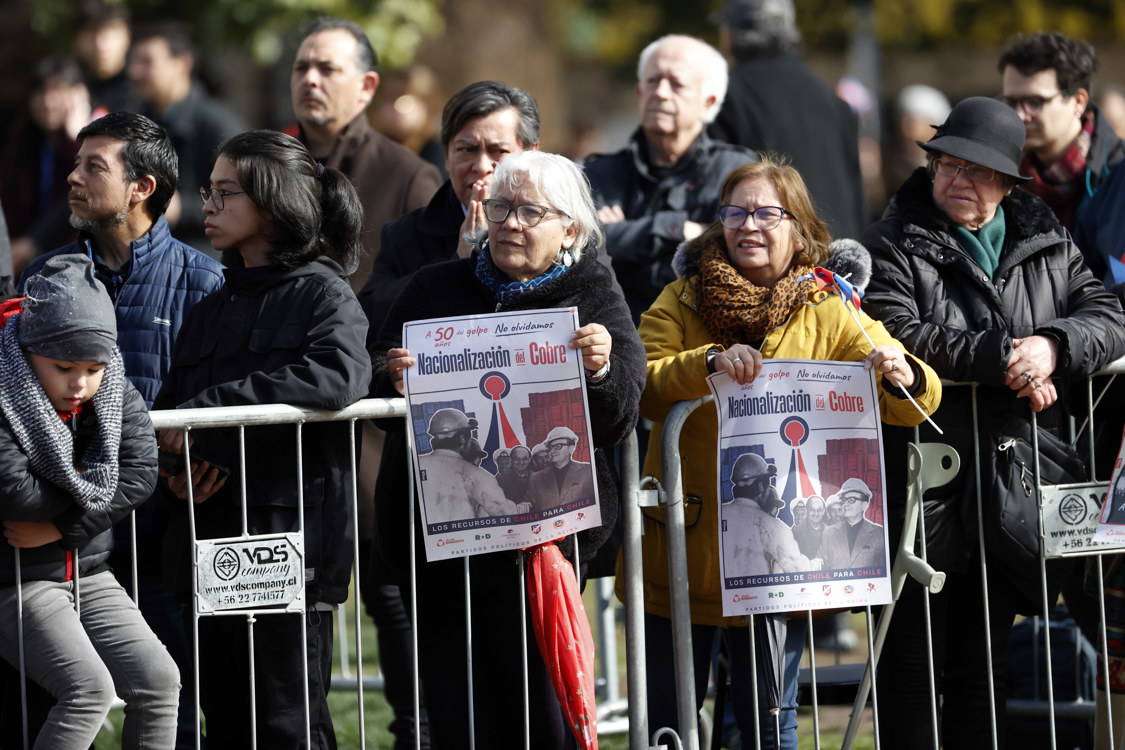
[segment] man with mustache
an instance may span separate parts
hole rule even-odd
[[[114,301],[118,341],[127,377],[150,407],[170,367],[173,344],[185,317],[196,303],[223,285],[222,264],[173,237],[164,215],[177,185],[178,157],[167,131],[145,116],[117,111],[94,121],[78,132],[79,149],[74,168],[68,176],[70,224],[79,231],[78,240],[31,261],[20,280],[20,295],[25,281],[38,273],[48,258],[63,254],[83,254],[93,260],[95,273]],[[168,516],[163,503],[146,502],[136,510],[140,600],[142,615],[163,637],[184,678],[177,747],[195,747],[191,681],[192,667],[186,634],[170,593],[161,577],[161,553]],[[131,586],[128,523],[115,527],[117,556],[110,562],[126,587]],[[196,197],[191,209],[203,213]]]
[[[376,54],[367,36],[357,24],[340,19],[326,17],[315,20],[306,32],[295,57],[290,81],[293,108],[299,125],[287,131],[305,144],[318,162],[341,171],[351,180],[360,196],[364,217],[364,255],[351,279],[353,290],[358,294],[371,271],[372,262],[381,249],[381,231],[384,224],[425,205],[442,183],[437,169],[403,147],[373,130],[368,122],[366,111],[379,86]]]
[[[606,246],[635,323],[675,275],[670,262],[679,244],[696,236],[717,217],[719,193],[724,177],[736,167],[758,158],[751,150],[714,141],[704,131],[705,124],[711,122],[721,107],[727,89],[727,64],[718,51],[696,38],[674,35],[656,40],[643,50],[639,59],[637,92],[641,124],[624,149],[613,154],[590,156],[585,165],[601,220],[605,223]]]

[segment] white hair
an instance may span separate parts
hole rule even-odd
[[[569,251],[576,263],[584,251],[595,251],[604,241],[604,236],[596,215],[589,182],[582,169],[566,157],[541,151],[526,151],[506,157],[497,167],[490,193],[495,196],[502,192],[516,193],[522,187],[552,208],[563,213],[564,226],[576,225],[576,239]]]
[[[690,46],[696,52],[696,59],[700,67],[702,75],[701,98],[705,101],[712,96],[716,97],[713,105],[706,110],[703,117],[705,123],[711,123],[719,112],[727,91],[729,74],[727,62],[720,52],[702,40],[690,36],[673,34],[664,36],[652,42],[643,49],[638,60],[637,75],[638,82],[643,83],[645,69],[650,58],[666,42],[679,42]]]

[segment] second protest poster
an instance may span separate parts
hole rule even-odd
[[[536,545],[601,524],[583,369],[578,352],[568,346],[578,324],[577,309],[567,308],[455,317],[411,322],[403,326],[403,345],[417,360],[405,373],[405,388],[410,420],[411,453],[417,481],[427,559],[431,561]]]
[[[885,604],[891,601],[882,442],[875,376],[860,363],[795,360],[766,360],[758,377],[742,387],[722,372],[709,377],[719,416],[719,534],[724,616],[798,610]]]

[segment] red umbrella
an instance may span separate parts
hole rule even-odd
[[[548,543],[531,549],[528,579],[528,593],[535,636],[558,698],[579,747],[589,750],[598,750],[594,667],[595,646],[573,568],[554,543]]]

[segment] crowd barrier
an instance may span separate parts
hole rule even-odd
[[[624,629],[625,633],[627,694],[623,700],[617,691],[616,624],[619,606],[614,602],[609,580],[595,582],[600,660],[599,720],[601,731],[628,732],[630,749],[643,750],[663,741],[678,747],[699,750],[708,738],[700,734],[693,687],[682,503],[678,441],[680,429],[691,411],[704,405],[710,398],[679,404],[665,422],[663,456],[664,484],[640,478],[636,437],[627,440],[621,453],[625,581]],[[648,727],[645,666],[643,589],[640,565],[641,506],[662,504],[668,512],[671,583],[673,590],[674,655],[682,737],[662,727]],[[300,463],[301,425],[311,422],[349,421],[354,448],[356,423],[364,419],[405,417],[405,400],[367,399],[335,413],[279,405],[152,412],[156,429],[236,428],[242,441],[247,427],[271,424],[296,424],[294,458]],[[942,574],[925,563],[924,517],[916,507],[923,490],[949,480],[952,457],[944,445],[916,445],[911,457],[910,520],[892,567],[896,593],[908,574],[921,582],[930,592],[941,591]],[[333,687],[356,691],[360,748],[368,747],[364,717],[364,691],[381,687],[380,677],[366,674],[361,630],[362,610],[353,593],[352,638],[337,640],[339,666],[333,677]],[[1040,699],[1008,701],[1009,714],[1032,714],[1047,719],[1049,747],[1056,746],[1056,718],[1092,718],[1095,709],[1087,700],[1056,701],[1050,654],[1050,621],[1043,622],[1047,657],[1043,664],[1047,688]],[[866,613],[869,658],[854,688],[853,712],[842,747],[851,748],[859,735],[864,707],[870,705],[878,712],[878,695],[870,675],[877,662],[885,627],[877,627],[869,608]],[[804,695],[810,696],[813,746],[821,748],[818,682],[835,679],[836,667],[815,665],[815,650],[807,648]],[[1090,476],[1096,476],[1093,464],[1093,415],[1096,404],[1093,379],[1088,379],[1085,389],[1087,412],[1080,424],[1072,425],[1072,434],[1085,431],[1091,437]],[[1056,543],[1049,556],[1090,557],[1094,562],[1100,588],[1103,571],[1102,556],[1114,553],[1092,548],[1059,549]],[[212,614],[246,618],[249,639],[257,617],[286,616],[273,609],[233,609]],[[1070,489],[1104,496],[1109,470],[1101,480]],[[1106,748],[1114,748],[1112,708],[1107,705],[1103,725],[1107,727]],[[894,744],[867,722],[874,747]],[[349,502],[353,522],[357,512],[354,462]],[[1045,594],[1047,545],[1042,546],[1040,573]],[[930,682],[934,708],[932,721],[937,724],[937,697],[931,667]],[[1115,363],[1100,375],[1125,373],[1125,362]],[[1102,642],[1107,639],[1104,606],[1098,611]],[[416,613],[416,590],[411,583],[408,606]],[[526,666],[526,649],[536,645],[526,632],[522,646]],[[527,727],[526,683],[523,687],[523,728]],[[809,737],[807,717],[801,718],[801,735]],[[361,571],[354,571],[353,591],[358,593]],[[1108,672],[1108,657],[1103,649],[1097,656]],[[996,711],[992,711],[993,747],[996,743]],[[207,657],[196,648],[196,687],[198,683],[198,659]],[[1035,486],[1040,487],[1038,460],[1034,467]],[[1042,513],[1039,520],[1041,537],[1046,535]],[[471,629],[466,621],[466,638],[471,640]],[[341,636],[346,632],[340,610]],[[412,561],[414,532],[410,529]],[[194,637],[200,615],[195,613]],[[403,502],[414,503],[413,492]],[[420,698],[415,692],[415,716]],[[752,746],[744,736],[743,747]],[[354,550],[358,559],[358,538]]]
[[[691,650],[691,620],[687,581],[683,496],[680,471],[679,437],[685,421],[696,408],[711,408],[712,396],[677,404],[665,420],[661,450],[663,483],[645,477],[636,505],[624,510],[627,605],[629,665],[644,665],[643,609],[640,560],[641,507],[662,505],[665,513],[678,714],[679,735],[666,727],[648,727],[645,708],[636,691],[645,689],[643,675],[635,682],[629,673],[631,748],[658,748],[658,741],[691,750],[707,746],[719,748],[718,740],[701,737],[700,726],[720,734],[721,718],[697,717]],[[920,512],[922,493],[955,477],[959,460],[971,461],[976,490],[979,553],[988,625],[987,560],[980,501],[982,480],[979,463],[941,443],[918,443],[917,430],[910,451],[910,483],[907,489],[907,522],[898,548],[892,555],[892,585],[896,601],[908,576],[918,581],[924,589],[925,627],[918,637],[925,639],[929,662],[930,721],[936,738],[940,698],[934,672],[930,624],[929,597],[940,592],[946,576],[926,563],[924,514]],[[810,627],[800,694],[809,700],[813,747],[822,747],[817,683],[823,680],[851,683],[844,689],[832,692],[854,697],[842,745],[845,750],[855,746],[863,727],[866,745],[896,747],[895,738],[878,737],[878,694],[872,678],[894,609],[892,603],[877,620],[869,607],[864,610],[868,635],[867,664],[817,668],[812,640],[812,611],[807,613]],[[1040,538],[1039,574],[1041,601],[1047,599],[1047,559],[1070,557],[1090,558],[1097,590],[1100,643],[1106,643],[1103,558],[1115,554],[1114,549],[1100,549],[1072,529],[1056,529],[1044,518],[1043,498],[1050,495],[1059,503],[1082,501],[1083,517],[1074,527],[1095,525],[1107,489],[1110,467],[1104,467],[1099,480],[1070,485],[1047,485],[1041,479],[1037,430],[1032,429],[1035,463],[1029,470],[1029,479],[1041,497],[1037,530]],[[1095,703],[1070,686],[1060,692],[1076,697],[1058,700],[1051,640],[1053,601],[1035,625],[1034,675],[1030,698],[1008,698],[1006,716],[1039,719],[1043,724],[1036,747],[1058,748],[1058,721],[1075,719],[1089,723],[1095,718]],[[1125,371],[1124,360],[1113,363],[1095,377],[1072,382],[1072,410],[1076,415],[1069,427],[1072,446],[1082,433],[1090,450],[1086,460],[1089,477],[1099,477],[1094,454],[1094,411],[1115,377]],[[1099,706],[1100,750],[1116,749],[1112,705]],[[974,449],[979,456],[982,431],[977,408],[977,384],[944,383],[947,393],[954,388],[972,388]],[[996,696],[990,689],[990,746],[998,747]],[[760,739],[742,736],[743,747],[760,747]],[[806,714],[799,732],[803,742],[810,739]],[[1098,650],[1100,667],[1109,672],[1108,654]],[[754,618],[750,618],[750,649],[754,657]],[[991,650],[986,644],[991,689]],[[864,708],[872,708],[872,719],[864,719]]]

